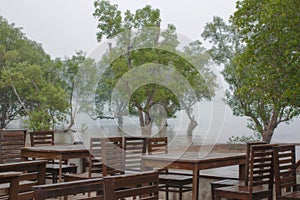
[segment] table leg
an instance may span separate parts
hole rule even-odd
[[[63,163],[62,157],[60,157],[59,162],[59,182],[62,182],[62,161]]]
[[[246,170],[245,172],[246,168],[246,165],[244,164],[240,164],[239,167],[239,180],[245,180],[246,176],[245,178],[246,174]]]
[[[193,171],[193,178],[192,193],[192,199],[194,200],[198,200],[199,196],[199,170],[196,166]]]

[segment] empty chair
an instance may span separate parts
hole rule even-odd
[[[141,167],[142,155],[146,153],[146,138],[144,137],[125,137],[124,141],[125,161],[125,170],[132,171],[141,171]]]
[[[18,188],[20,180],[20,176],[22,175],[22,172],[3,172],[5,173],[0,173],[0,194],[0,199],[17,199],[18,193]],[[6,187],[8,188],[2,188],[2,186]]]
[[[50,145],[54,145],[54,131],[39,131],[35,132],[30,132],[30,138],[31,146],[41,146]]]
[[[147,151],[149,155],[156,154],[163,154],[168,153],[168,138],[166,137],[155,137],[151,138],[148,138],[147,141]]]
[[[179,199],[181,200],[184,192],[192,191],[192,187],[189,185],[192,184],[192,176],[188,175],[186,175],[174,172],[169,172],[167,169],[166,171],[161,173],[159,176],[160,191],[165,191],[166,195],[166,199],[169,199],[169,192],[174,192],[179,194]],[[163,154],[168,153],[168,138],[166,137],[157,137],[155,138],[148,138],[147,140],[148,150],[148,154]]]
[[[125,161],[123,145],[123,138],[121,137],[111,137],[109,138],[103,138],[101,139],[102,151],[102,170],[103,176],[112,175],[124,174],[125,172]]]
[[[274,171],[275,179],[276,199],[279,200],[300,199],[300,188],[296,180],[296,165],[297,167],[295,160],[295,145],[284,145],[280,146],[274,147]]]
[[[27,161],[10,163],[0,164],[0,200],[6,199],[13,200],[29,200],[33,199],[33,193],[32,186],[40,185],[45,184],[45,168],[47,161],[43,160],[38,161]],[[6,184],[8,180],[11,184]]]
[[[111,200],[119,200],[126,199],[132,197],[133,199],[148,200],[158,200],[158,172],[153,171],[149,172],[143,172],[138,174],[124,175],[104,177],[104,199]]]
[[[21,152],[21,148],[25,146],[26,130],[0,130],[0,164],[5,163],[18,162],[22,160]]]
[[[214,195],[216,187],[217,188],[229,186],[240,185],[245,185],[245,180],[229,179],[222,179],[224,180],[220,180],[212,182],[211,183],[211,191],[212,199],[214,199]],[[266,144],[266,142],[262,142],[264,141],[260,142],[248,142],[246,148],[246,157],[247,161],[249,160],[250,152],[250,147],[253,145],[259,145]],[[249,172],[248,165],[249,164],[246,164],[245,173],[245,177],[248,177]]]
[[[87,162],[87,172],[84,168],[84,173],[70,174],[65,175],[65,180],[66,182],[70,181],[88,179],[95,178],[99,178],[103,177],[102,172],[102,151],[101,138],[90,138],[90,143],[89,156],[86,160]]]
[[[88,171],[83,173],[73,174],[65,174],[65,181],[71,181],[85,179],[96,178],[100,178],[104,176],[110,175],[123,174],[125,170],[124,156],[123,145],[123,137],[111,137],[107,138],[90,138],[90,152],[88,160]]]
[[[239,199],[243,199],[247,200],[269,198],[267,199],[272,200],[273,194],[273,147],[276,145],[268,144],[263,145],[254,145],[250,147],[249,157],[247,162],[249,171],[248,177],[246,177],[245,185],[240,185],[218,188],[215,189],[215,199],[219,200],[222,198]]]
[[[30,136],[31,146],[39,146],[54,145],[54,131],[39,131],[37,132],[30,132]],[[47,178],[51,178],[54,184],[55,183],[56,183],[58,179],[59,169],[60,168],[59,164],[52,160],[46,165]],[[77,166],[73,164],[68,164],[67,162],[69,161],[64,161],[64,163],[62,166],[62,172],[63,174],[70,173],[76,173],[77,171]]]

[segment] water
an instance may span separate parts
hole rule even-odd
[[[167,121],[169,125],[162,134],[168,136],[170,144],[170,146],[184,146],[221,143],[227,143],[229,138],[232,136],[252,136],[254,132],[247,127],[247,119],[244,117],[237,117],[232,115],[231,109],[222,102],[214,100],[210,102],[202,102],[193,107],[193,112],[198,125],[195,129],[192,137],[187,137],[186,134],[189,122],[189,120],[184,111],[178,112],[175,119],[168,119]],[[117,126],[117,121],[105,119],[99,120],[93,120],[86,114],[81,113],[76,120],[76,125],[75,129],[82,133],[79,138],[74,139],[77,140],[81,140],[89,144],[89,138],[95,136],[107,136],[122,135],[122,133]],[[300,143],[300,117],[288,124],[281,123],[276,129],[271,142],[274,143]],[[136,136],[141,135],[138,119],[135,117],[125,117],[124,122],[124,127],[122,131],[129,135]],[[23,125],[20,121],[15,123],[11,124],[9,128],[22,128]],[[152,131],[152,136],[159,135],[159,130],[156,126]]]
[[[194,108],[195,118],[198,124],[198,125],[193,132],[193,139],[199,141],[200,143],[204,141],[208,143],[226,143],[231,136],[254,136],[253,131],[247,128],[247,119],[244,117],[237,117],[232,115],[231,109],[220,102],[203,102]],[[117,121],[115,120],[104,119],[95,121],[86,115],[81,114],[76,122],[76,129],[81,130],[83,126],[88,128],[85,132],[89,135],[95,135],[100,134],[108,136],[117,135],[121,134],[120,130],[117,126]],[[280,124],[276,129],[272,139],[272,143],[300,143],[300,133],[297,132],[300,130],[300,116],[289,124]],[[182,137],[186,136],[189,120],[184,111],[178,112],[175,119],[168,119],[167,121],[169,125],[164,134],[171,138]],[[135,117],[124,117],[124,126],[122,130],[124,132],[128,135],[141,135],[138,119]],[[152,136],[158,135],[160,130],[156,127],[152,130]]]

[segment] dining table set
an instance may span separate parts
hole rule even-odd
[[[40,132],[37,134],[29,133],[31,138],[31,145],[16,146],[17,140],[25,140],[26,132],[1,132],[0,134],[1,140],[1,153],[0,178],[1,182],[7,181],[12,184],[25,179],[21,178],[23,171],[11,173],[1,174],[1,168],[9,170],[15,164],[20,163],[24,166],[31,162],[35,162],[40,171],[35,177],[35,182],[29,190],[29,199],[67,198],[79,194],[85,194],[83,199],[92,197],[96,199],[119,199],[131,197],[142,199],[148,197],[155,199],[162,197],[167,200],[171,192],[178,193],[179,200],[183,198],[182,193],[189,192],[191,199],[196,200],[201,198],[199,191],[202,177],[200,171],[210,169],[221,169],[228,166],[238,166],[236,178],[225,179],[225,176],[207,184],[211,184],[211,199],[231,198],[238,199],[276,199],[296,199],[300,199],[300,192],[297,191],[296,170],[298,166],[296,161],[295,144],[267,144],[263,142],[248,142],[245,151],[236,152],[214,151],[207,152],[195,151],[168,151],[168,137],[123,136],[111,137],[96,137],[90,138],[90,144],[65,144],[55,143],[53,131]],[[52,182],[46,181],[48,170],[54,163],[57,167],[57,178],[52,180]],[[24,196],[24,191],[8,189],[8,196]],[[4,163],[7,158],[18,150],[18,160],[14,162]],[[69,161],[75,159],[79,159],[80,167],[72,165]],[[75,171],[65,171],[65,166],[73,166]],[[15,147],[10,150],[6,146],[10,143]],[[13,142],[9,142],[11,138]]]

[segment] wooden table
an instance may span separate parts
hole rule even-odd
[[[63,181],[62,180],[62,165],[64,160],[67,160],[75,158],[85,158],[89,157],[89,152],[87,148],[83,145],[77,144],[79,145],[73,145],[69,144],[71,145],[54,145],[44,146],[28,147],[24,147],[21,149],[21,153],[24,160],[28,160],[28,158],[36,158],[50,160],[59,160],[59,166],[60,164],[59,171],[59,182]]]
[[[239,178],[244,180],[245,176],[245,172],[246,156],[245,154],[221,153],[209,153],[208,155],[202,156],[197,152],[189,152],[182,154],[176,153],[172,153],[156,155],[147,155],[142,157],[142,166],[144,170],[151,168],[161,169],[166,168],[180,169],[187,170],[193,170],[193,181],[192,200],[198,200],[199,196],[199,170],[215,168],[228,166],[235,165],[239,165]]]

